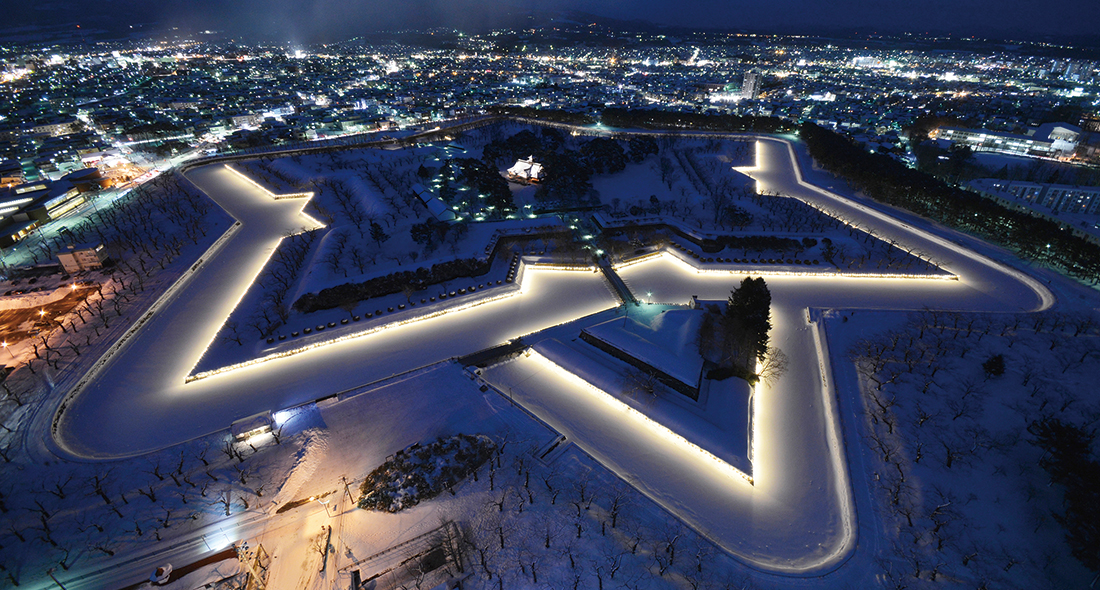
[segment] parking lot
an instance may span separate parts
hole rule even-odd
[[[41,332],[57,326],[58,319],[69,313],[86,299],[95,290],[86,289],[73,289],[64,297],[56,301],[38,306],[16,309],[0,310],[0,339],[12,345]]]

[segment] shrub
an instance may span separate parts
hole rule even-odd
[[[367,476],[360,488],[361,496],[357,504],[361,508],[394,513],[434,497],[465,479],[490,458],[497,445],[486,436],[460,434],[446,438],[441,437],[425,446],[417,443],[399,451]]]

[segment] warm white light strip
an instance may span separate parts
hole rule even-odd
[[[527,293],[520,282],[517,288],[509,289],[504,293],[491,297],[480,298],[461,304],[444,308],[427,314],[411,317],[400,321],[381,324],[369,329],[341,336],[288,350],[275,353],[207,371],[188,375],[185,381],[187,383],[270,361],[302,353],[322,347],[367,336],[383,330],[437,317],[453,312],[460,311],[484,304]],[[566,272],[595,271],[595,266],[575,266],[530,264],[540,270],[549,270]],[[199,357],[200,361],[208,350],[217,340],[216,335]]]
[[[384,323],[365,330],[310,344],[289,350],[274,353],[212,370],[189,375],[186,379],[187,383],[263,363],[291,356],[327,346],[360,338],[385,330],[441,316],[448,313],[464,310],[483,304],[505,299],[523,293],[518,289],[510,289],[505,293],[491,297],[482,298],[459,305],[438,310],[427,314],[411,317],[400,321]]]
[[[303,207],[303,211],[299,211],[299,215],[307,219],[312,222],[316,227],[312,229],[320,229],[326,227],[326,224],[318,220],[305,212]],[[304,228],[297,233],[291,235],[297,235],[304,232],[309,230]],[[312,192],[309,197],[312,198]]]
[[[304,192],[296,193],[276,194],[258,183],[245,174],[232,167],[228,164],[224,164],[224,167],[266,194],[270,197],[275,200],[302,198],[313,198],[314,192]]]
[[[760,398],[763,379],[760,375],[763,369],[763,366],[758,360],[754,368],[758,377],[755,383],[750,386],[752,391],[751,403],[749,409],[749,418],[751,422],[751,432],[749,433],[748,448],[748,457],[750,464],[755,465],[754,461],[755,455],[755,442],[757,439],[757,429],[758,421],[755,414],[755,407]]]
[[[674,261],[692,270],[698,274],[714,274],[718,275],[731,274],[750,274],[760,276],[780,276],[820,278],[897,279],[950,281],[959,279],[958,275],[952,274],[942,275],[883,273],[823,272],[801,272],[774,270],[748,267],[740,268],[702,268],[696,265],[694,259],[688,260],[683,258],[679,252],[674,250],[666,250],[659,255],[668,256]]]
[[[547,369],[557,373],[566,379],[593,392],[607,404],[632,416],[656,433],[676,444],[686,448],[698,454],[708,461],[713,463],[719,471],[735,479],[740,479],[752,485],[753,481],[752,477],[723,460],[659,423],[586,380],[542,355],[536,350],[530,349],[530,358],[545,365]]]
[[[621,262],[617,264],[613,264],[612,267],[616,271],[645,262],[655,258],[659,258],[664,252],[664,248],[662,248],[652,252],[627,260]]]
[[[238,230],[243,226],[237,221],[211,245],[195,263],[184,272],[148,309],[145,314],[126,331],[96,362],[84,376],[65,396],[53,418],[52,428],[56,430],[57,425],[64,410],[72,400],[76,398],[90,382],[94,380],[98,375],[114,357],[159,309],[167,302],[176,296],[178,292],[198,270],[203,261],[214,257]],[[51,438],[56,441],[56,436]]]
[[[842,203],[900,229],[917,235],[952,251],[1007,274],[1026,284],[1040,299],[1040,305],[1031,311],[1043,311],[1054,305],[1055,298],[1052,292],[1036,279],[1027,274],[1004,263],[953,242],[924,228],[908,224],[874,207],[865,205],[808,182],[804,180],[792,142],[780,139],[772,138],[785,144],[792,164],[795,177],[799,185]]]
[[[189,377],[184,380],[189,383],[191,374],[206,355],[210,348],[219,340],[219,336],[243,300],[254,287],[273,256],[278,250],[285,238],[280,238],[275,247],[270,249],[262,264],[258,265],[258,269],[250,282],[248,287],[242,291],[236,302],[232,306],[228,315],[224,318],[206,346],[196,360],[194,365],[189,369],[188,373]]]
[[[584,271],[593,272],[599,269],[598,267],[591,265],[585,265],[577,264],[573,265],[552,263],[531,263],[528,265],[536,267],[541,270],[554,271],[575,272]]]

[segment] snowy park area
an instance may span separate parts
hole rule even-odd
[[[180,247],[122,256],[125,267],[84,303],[98,336],[74,355],[18,349],[23,364],[4,385],[34,388],[5,406],[0,575],[18,587],[133,588],[164,562],[186,567],[248,542],[247,555],[194,567],[166,587],[186,589],[258,575],[273,589],[347,588],[357,578],[376,588],[428,587],[458,579],[469,588],[1080,587],[1091,577],[1072,555],[1057,517],[1063,493],[1049,482],[1032,423],[1046,417],[1090,425],[1100,411],[1086,392],[1100,375],[1100,323],[1095,292],[961,234],[871,203],[814,167],[798,143],[775,137],[623,135],[610,139],[587,127],[569,133],[507,122],[466,131],[449,142],[397,150],[353,149],[209,164],[185,171],[183,185],[212,199],[210,235],[178,240]],[[755,382],[709,379],[695,337],[706,304],[722,304],[745,276],[763,277],[771,294],[771,343],[789,358],[785,371]],[[492,441],[490,457],[400,510],[374,512],[356,507],[365,478],[437,439]],[[560,169],[588,161],[591,171],[528,185],[505,181],[500,171],[531,154]],[[68,318],[48,343],[60,352],[90,323]],[[271,412],[271,426],[234,438],[230,426]],[[429,198],[438,198],[461,222],[433,218]],[[637,387],[646,369],[672,381]],[[138,289],[138,261],[151,279]]]

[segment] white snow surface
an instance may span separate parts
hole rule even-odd
[[[696,351],[694,343],[703,314],[699,311],[686,309],[671,309],[662,311],[655,315],[638,316],[612,320],[586,328],[589,334],[663,371],[669,375],[688,385],[695,385],[699,382],[703,359]]]
[[[881,236],[931,253],[960,280],[767,276],[773,299],[773,342],[790,356],[790,371],[770,387],[762,387],[755,397],[753,485],[725,473],[691,446],[673,444],[630,412],[603,402],[586,382],[539,359],[522,357],[486,370],[485,377],[636,488],[752,567],[785,574],[816,575],[832,571],[856,554],[858,567],[870,567],[874,553],[874,517],[862,511],[867,486],[859,472],[853,488],[843,445],[859,444],[841,426],[830,360],[839,358],[807,316],[807,308],[917,310],[926,307],[966,311],[1033,311],[1051,307],[1055,296],[1035,279],[987,256],[1004,256],[992,247],[977,253],[955,242],[975,243],[907,216],[902,221],[876,207],[802,182],[793,147],[778,139],[762,139],[757,143],[758,167],[743,170],[765,188],[823,204],[880,231]],[[283,235],[316,223],[300,215],[303,200],[276,201],[216,165],[191,171],[188,176],[243,225],[216,257],[203,261],[198,271],[75,398],[61,421],[58,443],[69,454],[98,458],[138,455],[226,428],[233,420],[264,410],[291,406],[539,331],[615,306],[616,301],[601,276],[595,273],[527,269],[521,295],[187,384],[183,380]],[[279,497],[329,491],[350,464],[369,469],[393,451],[418,440],[456,430],[501,431],[496,414],[529,433],[534,422],[499,410],[499,402],[449,403],[437,395],[389,395],[378,389],[357,399],[371,402],[351,413],[337,411],[343,401],[319,410],[331,433],[359,433],[363,412],[370,416],[371,445],[349,446],[329,437],[328,446],[342,449],[339,463],[320,453],[298,466]],[[652,292],[655,301],[681,303],[694,294],[705,300],[723,300],[745,273],[699,271],[667,254],[620,271],[634,293]],[[428,504],[392,517],[356,512],[345,534],[375,535],[375,547],[438,525],[439,516]],[[320,506],[313,509],[296,536],[269,530],[271,542],[295,552],[317,534]],[[310,568],[287,563],[280,587],[313,588],[317,580],[289,579]],[[443,391],[458,375],[441,371],[432,391]],[[857,551],[857,505],[860,511],[859,536],[868,535],[869,551]]]
[[[223,429],[236,419],[305,402],[333,392],[352,389],[382,378],[490,346],[613,306],[616,301],[602,276],[591,271],[526,270],[519,295],[415,323],[399,325],[366,336],[188,383],[184,380],[284,235],[316,222],[300,215],[305,199],[273,200],[263,191],[217,164],[192,171],[188,176],[243,225],[214,259],[206,260],[182,288],[85,387],[62,417],[58,441],[64,450],[75,455],[103,457],[133,456]]]

